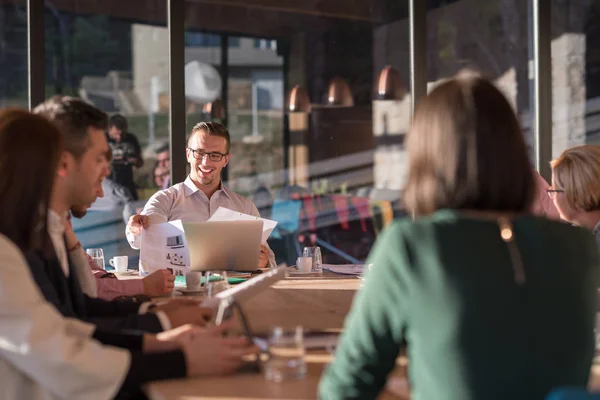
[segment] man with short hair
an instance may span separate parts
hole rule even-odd
[[[138,200],[138,196],[136,187],[133,177],[133,166],[139,168],[143,166],[143,160],[140,145],[135,135],[128,132],[128,125],[127,120],[123,115],[115,114],[110,118],[108,126],[108,143],[112,149],[113,157],[111,177],[113,181],[126,187],[130,191],[133,196],[134,200]]]
[[[156,172],[160,170],[160,183],[159,188],[162,189],[167,189],[170,185],[170,154],[168,145],[164,145],[157,149],[157,161],[155,169],[155,179],[155,183],[159,183],[158,175]]]
[[[46,299],[57,307],[65,316],[83,319],[105,328],[120,328],[137,329],[150,332],[158,332],[188,323],[205,323],[197,312],[197,305],[186,304],[179,307],[175,303],[156,308],[157,313],[145,313],[153,306],[148,303],[139,304],[132,301],[110,302],[90,297],[82,292],[79,276],[73,276],[82,272],[71,265],[69,253],[82,250],[79,242],[67,249],[64,238],[67,212],[75,205],[90,205],[102,189],[101,184],[108,171],[107,153],[108,149],[105,134],[107,117],[105,113],[77,98],[56,96],[34,108],[34,112],[44,116],[55,122],[64,135],[65,150],[61,156],[59,168],[54,185],[52,199],[49,207],[48,228],[56,259],[40,254],[28,254],[28,260],[34,277]],[[83,270],[91,277],[89,268]]]
[[[215,122],[201,122],[194,126],[190,134],[186,151],[187,160],[191,168],[190,173],[185,181],[158,192],[149,199],[141,213],[131,217],[126,228],[127,237],[132,247],[136,249],[140,248],[140,236],[143,228],[147,228],[151,224],[157,224],[179,219],[188,222],[203,222],[209,219],[220,206],[243,213],[255,216],[260,216],[258,210],[251,200],[235,193],[225,186],[221,180],[221,171],[228,163],[230,159],[230,135],[224,126]],[[275,258],[267,244],[261,246],[258,268],[276,267]]]

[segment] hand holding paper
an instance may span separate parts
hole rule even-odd
[[[140,253],[140,262],[145,272],[151,272],[155,270],[167,268],[180,270],[185,272],[189,269],[190,263],[190,257],[185,234],[180,220],[175,220],[166,223],[151,225],[142,231],[142,235]]]
[[[265,243],[276,226],[278,222],[246,214],[239,212],[223,207],[219,207],[213,215],[208,221],[233,221],[256,220],[262,220],[263,224],[262,243]]]

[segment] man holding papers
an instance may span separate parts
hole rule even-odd
[[[179,219],[185,222],[203,222],[209,220],[220,206],[234,211],[259,217],[259,213],[252,201],[233,192],[223,185],[221,181],[221,171],[229,163],[230,135],[223,125],[213,122],[201,122],[192,129],[186,150],[186,156],[190,166],[190,174],[185,181],[158,192],[149,199],[141,213],[131,217],[126,228],[126,232],[129,243],[135,249],[139,249],[141,232],[151,224],[157,224]],[[276,267],[274,254],[265,242],[261,246],[258,268]]]

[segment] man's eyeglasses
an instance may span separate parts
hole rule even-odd
[[[202,150],[196,149],[188,148],[192,153],[194,158],[199,160],[203,160],[204,156],[208,156],[209,161],[217,162],[221,161],[227,154],[225,154],[217,152],[206,152]]]
[[[560,189],[547,189],[547,193],[548,195],[551,199],[555,199],[557,193],[564,193],[564,190]]]

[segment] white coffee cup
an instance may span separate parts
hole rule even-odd
[[[307,273],[312,271],[312,257],[298,257],[297,260],[296,264],[299,271],[300,272]]]
[[[201,283],[202,273],[200,272],[190,272],[186,274],[186,286],[188,290],[199,290],[201,287]]]
[[[116,272],[126,272],[128,268],[128,256],[116,256],[109,260],[109,264],[114,268],[115,268]]]

